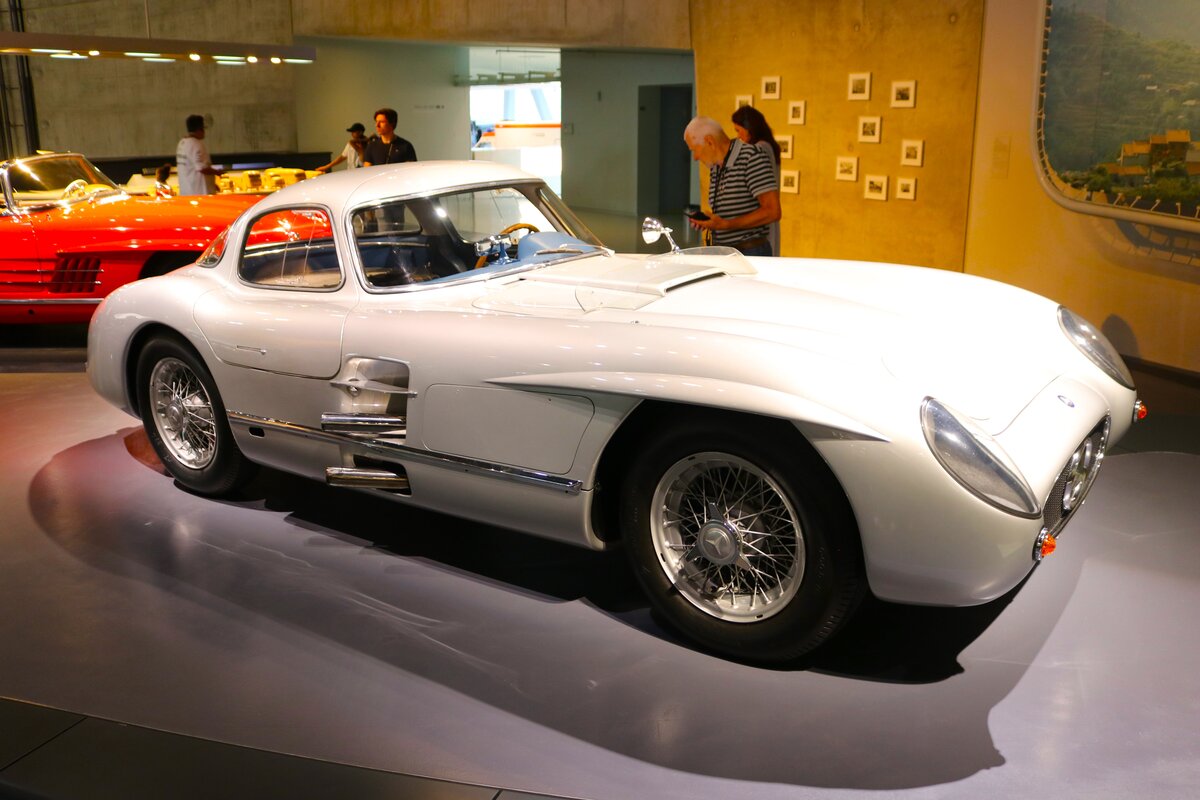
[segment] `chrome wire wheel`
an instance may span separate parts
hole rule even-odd
[[[650,522],[651,538],[658,560],[669,581],[692,605],[714,618],[731,622],[750,623],[768,618],[786,608],[801,586],[805,565],[804,533],[797,512],[781,487],[757,466],[741,458],[721,452],[702,452],[680,460],[663,473],[652,495]]]
[[[217,435],[212,401],[201,380],[187,364],[176,358],[169,357],[159,360],[154,366],[149,379],[149,397],[151,404],[151,413],[156,429],[169,453],[180,465],[190,469],[201,470],[211,464],[217,453]]]

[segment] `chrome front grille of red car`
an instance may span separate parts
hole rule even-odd
[[[99,257],[89,256],[61,256],[57,259],[47,290],[53,294],[82,294],[94,292],[100,284],[101,264]]]

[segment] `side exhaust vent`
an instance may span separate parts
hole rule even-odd
[[[376,489],[406,495],[412,495],[407,476],[398,465],[394,470],[370,467],[326,467],[326,481],[329,485],[339,487]]]

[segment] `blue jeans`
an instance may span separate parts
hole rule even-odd
[[[773,254],[770,242],[766,242],[762,244],[739,251],[744,255],[749,256],[772,256]]]

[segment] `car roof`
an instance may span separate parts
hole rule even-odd
[[[514,167],[489,161],[425,161],[351,169],[304,180],[286,187],[265,198],[254,207],[259,214],[277,208],[308,204],[325,205],[339,217],[349,208],[397,197],[439,193],[459,187],[504,183],[538,181],[537,177]]]

